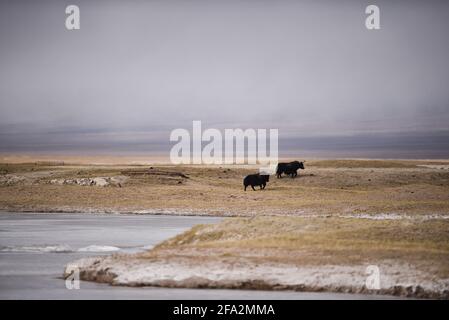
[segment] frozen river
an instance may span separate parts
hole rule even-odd
[[[83,214],[44,214],[0,213],[0,299],[334,299],[381,298],[373,296],[353,295],[326,293],[310,293],[286,291],[258,291],[198,289],[140,288],[116,287],[108,285],[82,281],[79,290],[68,290],[65,286],[65,281],[61,278],[64,267],[67,263],[86,256],[108,254],[115,252],[136,252],[144,250],[197,224],[218,222],[221,218],[153,215],[105,215]]]

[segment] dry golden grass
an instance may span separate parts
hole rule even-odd
[[[0,184],[0,209],[6,210],[71,211],[100,211],[133,212],[143,210],[182,210],[186,212],[220,215],[292,215],[316,213],[321,214],[381,214],[385,213],[424,214],[447,214],[449,210],[449,171],[422,167],[416,165],[436,163],[431,161],[330,160],[306,161],[306,169],[295,179],[286,178],[278,179],[272,176],[266,189],[261,191],[243,191],[242,180],[246,174],[256,172],[255,168],[231,166],[226,167],[156,165],[152,166],[134,165],[68,165],[0,164],[0,178],[13,175],[23,177],[24,180],[10,185]],[[120,175],[129,177],[122,187],[91,187],[72,185],[56,185],[48,183],[53,179],[68,179]]]
[[[163,256],[173,258],[181,256],[198,261],[202,260],[226,259],[228,263],[243,259],[262,263],[291,264],[301,266],[380,264],[386,261],[409,264],[443,278],[449,277],[449,220],[376,220],[349,218],[318,218],[278,217],[236,218],[229,218],[216,225],[199,225],[179,235],[160,244],[151,251],[141,256],[145,258],[159,257]]]

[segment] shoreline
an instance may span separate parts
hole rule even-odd
[[[44,209],[40,210],[36,209],[28,209],[16,210],[0,209],[0,215],[5,213],[18,214],[64,214],[68,215],[72,214],[93,215],[100,215],[147,216],[167,216],[202,217],[233,218],[276,217],[292,216],[305,219],[310,218],[332,218],[355,219],[380,220],[416,220],[420,221],[435,220],[449,220],[449,212],[446,214],[437,213],[433,214],[417,214],[395,213],[395,212],[379,214],[324,214],[318,213],[304,214],[295,212],[279,214],[261,214],[245,215],[233,213],[225,214],[215,214],[192,210],[186,211],[174,209],[154,209],[130,211],[123,211],[91,208],[89,209],[80,209],[76,210],[72,209]]]
[[[28,208],[26,209],[0,209],[0,214],[4,213],[21,214],[68,214],[66,215],[75,214],[80,214],[87,215],[91,214],[96,215],[125,215],[134,216],[138,215],[145,216],[175,216],[208,217],[215,217],[219,218],[221,217],[225,218],[230,217],[242,217],[241,215],[235,214],[220,215],[208,213],[206,213],[199,211],[182,211],[174,209],[172,210],[161,210],[157,209],[151,210],[138,210],[134,211],[124,210],[123,211],[117,210],[110,210],[102,208],[100,209],[95,208],[73,209],[38,209]]]
[[[438,219],[422,221],[408,220],[367,220],[331,217],[291,217],[265,216],[254,218],[240,218],[224,219],[217,223],[195,226],[183,233],[162,242],[146,252],[135,254],[114,254],[107,256],[86,258],[72,262],[64,271],[64,277],[68,276],[72,267],[78,268],[81,280],[91,281],[131,287],[152,286],[175,288],[195,288],[281,290],[391,295],[403,297],[449,299],[449,274],[445,262],[448,258],[447,241],[447,221]],[[380,287],[375,290],[366,289],[368,266],[374,266],[379,269]],[[416,233],[420,239],[408,238],[410,232]],[[372,230],[370,235],[366,230]]]

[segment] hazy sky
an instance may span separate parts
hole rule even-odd
[[[441,135],[449,129],[449,1],[331,1],[270,1],[252,0],[230,1],[205,0],[159,1],[44,1],[0,0],[0,150],[65,149],[75,146],[110,146],[138,141],[144,145],[148,140],[154,146],[167,144],[170,130],[178,127],[191,128],[191,120],[202,120],[204,127],[278,128],[281,140],[310,136],[311,141],[317,137],[384,135],[426,136]],[[381,31],[365,29],[365,6],[376,3],[381,9]],[[81,30],[65,30],[65,7],[70,4],[79,5],[81,13]]]

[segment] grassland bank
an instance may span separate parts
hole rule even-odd
[[[279,215],[324,214],[334,215],[341,214],[449,214],[449,170],[445,169],[449,162],[418,161],[323,160],[307,162],[306,168],[297,179],[286,178],[280,179],[272,178],[264,191],[243,192],[242,179],[245,175],[255,172],[256,168],[241,166],[175,166],[167,165],[149,166],[127,165],[76,165],[52,166],[29,164],[0,164],[0,210],[9,211],[70,212],[106,212],[129,213],[201,214],[229,216]],[[86,179],[108,179],[119,182],[102,187],[81,185],[67,182],[77,180],[90,181]]]
[[[327,291],[353,293],[388,294],[401,296],[425,298],[449,298],[449,220],[431,219],[424,221],[396,220],[374,220],[368,219],[279,217],[230,218],[213,225],[198,225],[179,235],[162,243],[147,252],[134,255],[115,255],[107,257],[88,258],[74,263],[80,266],[82,279],[109,283],[114,285],[204,288],[220,288],[311,291]],[[366,287],[366,268],[370,265],[378,266],[380,273],[380,290],[371,290]]]

